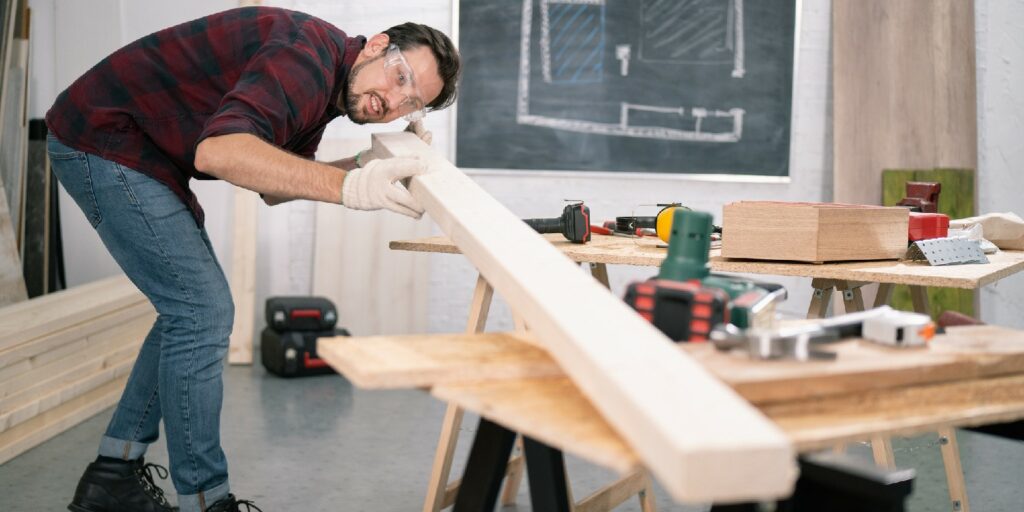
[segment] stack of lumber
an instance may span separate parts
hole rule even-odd
[[[156,313],[144,295],[125,276],[117,276],[0,308],[0,464],[51,438],[114,404],[119,398],[143,340],[156,318]]]
[[[827,203],[804,203],[761,201],[741,201],[728,204],[723,209],[722,257],[729,258],[815,262],[895,259],[902,258],[906,251],[909,219],[907,208]]]

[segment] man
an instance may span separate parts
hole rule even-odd
[[[238,511],[244,502],[230,494],[226,459],[219,442],[223,362],[233,321],[233,306],[227,282],[203,227],[203,211],[188,186],[190,179],[220,179],[260,193],[269,205],[297,198],[337,203],[356,209],[385,209],[418,218],[423,210],[399,181],[425,171],[422,162],[408,158],[376,159],[368,151],[327,165],[311,160],[328,121],[342,115],[359,124],[387,122],[406,116],[412,130],[430,142],[419,120],[425,112],[452,105],[461,62],[452,42],[436,29],[408,22],[370,38],[350,37],[330,24],[305,14],[275,8],[246,8],[231,10],[172,27],[143,38],[108,56],[63,92],[48,113],[48,150],[56,176],[86,215],[119,265],[154,305],[159,315],[142,347],[124,393],[100,443],[99,457],[86,468],[69,509],[76,512],[147,512],[172,510],[152,475],[154,469],[165,479],[164,469],[144,462],[146,447],[157,440],[161,418],[166,428],[171,476],[182,512]]]

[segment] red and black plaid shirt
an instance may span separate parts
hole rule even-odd
[[[62,92],[45,117],[50,131],[66,145],[127,166],[166,184],[191,209],[199,225],[203,225],[203,212],[189,186],[189,178],[212,179],[194,168],[195,147],[206,137],[235,133],[249,133],[305,158],[312,158],[328,122],[344,113],[338,101],[345,92],[349,72],[366,38],[351,38],[331,24],[306,14],[277,8],[251,7],[226,11],[162,30],[133,42],[104,59]]]

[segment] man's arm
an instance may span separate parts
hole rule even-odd
[[[263,194],[268,205],[294,199],[306,199],[341,204],[343,184],[347,170],[342,168],[307,160],[282,150],[251,134],[229,134],[206,138],[198,146],[196,151],[195,166],[197,170],[241,187]]]

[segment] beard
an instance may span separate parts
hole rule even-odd
[[[384,57],[382,55],[370,59],[358,64],[354,65],[349,74],[345,94],[345,110],[348,117],[352,122],[358,125],[362,125],[371,122],[368,118],[363,117],[363,113],[358,107],[358,103],[361,95],[354,92],[354,85],[359,72],[367,65]]]

